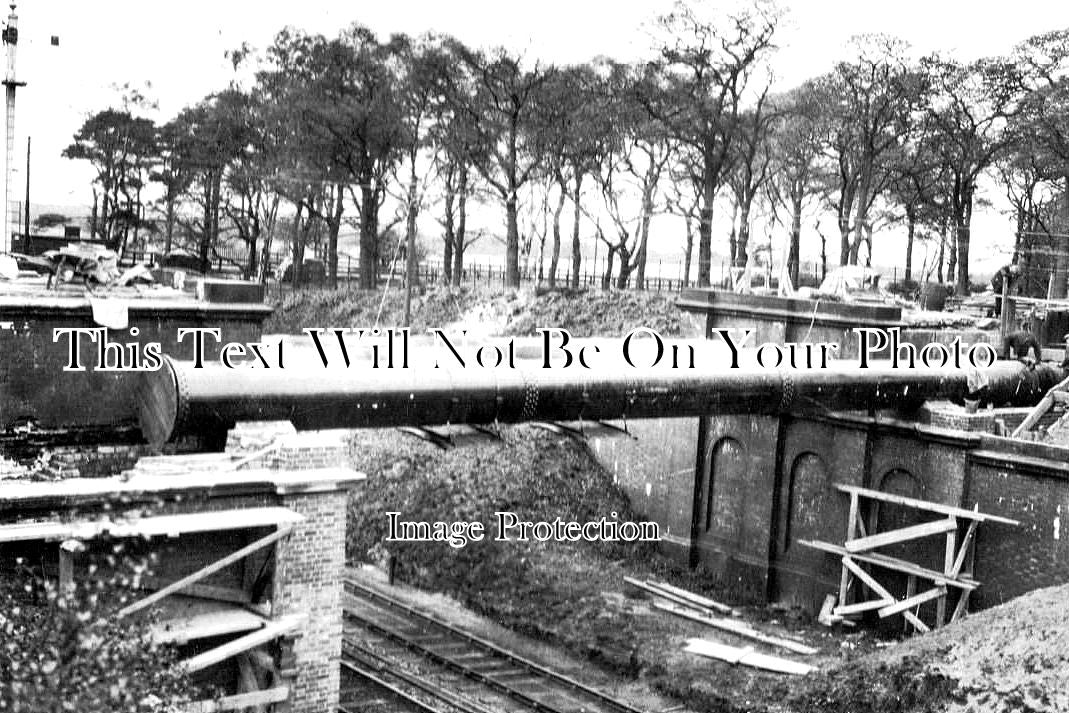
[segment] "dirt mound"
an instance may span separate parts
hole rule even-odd
[[[350,502],[349,521],[360,525],[350,529],[347,540],[349,560],[366,559],[368,553],[383,549],[397,556],[400,576],[412,583],[453,593],[467,600],[476,601],[487,591],[494,591],[505,609],[523,588],[543,589],[539,576],[532,581],[532,560],[539,551],[557,547],[557,542],[518,541],[496,542],[495,512],[510,512],[524,521],[587,521],[616,516],[621,520],[635,519],[627,500],[586,450],[556,436],[528,427],[505,429],[500,440],[443,451],[427,443],[389,431],[362,431],[353,436],[354,464],[368,474],[373,487],[356,490]],[[447,542],[386,542],[389,512],[399,512],[399,519],[420,522],[482,522],[486,532],[484,539],[454,546]],[[577,545],[608,557],[621,557],[626,553],[611,543],[583,543]]]
[[[1014,711],[1037,712],[1069,712],[1069,690],[1065,685],[1069,678],[1069,619],[1065,616],[1069,603],[1069,584],[1035,591],[999,606],[972,615],[940,630],[906,641],[876,658],[891,661],[913,656],[927,662],[931,669],[956,681],[963,701],[949,710],[956,711],[980,710],[1000,713]]]
[[[366,327],[377,326],[388,327],[402,324],[404,315],[404,291],[395,289],[388,292],[352,290],[341,288],[336,290],[300,290],[289,293],[275,303],[276,310],[264,326],[264,333],[300,334],[303,329],[311,327]],[[430,327],[440,327],[455,321],[472,306],[479,296],[469,288],[441,288],[428,291],[420,291],[413,295],[411,328],[416,333]]]
[[[675,307],[675,294],[619,291],[559,291],[511,290],[462,288],[438,288],[416,294],[413,299],[411,328],[415,333],[430,328],[465,329],[470,332],[490,336],[529,336],[542,327],[564,328],[577,337],[607,336],[620,338],[636,327],[648,327],[667,337],[702,336],[701,321]],[[343,327],[396,326],[403,323],[405,293],[397,288],[386,293],[339,289],[294,291],[276,303],[276,310],[265,326],[265,332],[296,334],[309,327]]]
[[[701,336],[703,332],[700,322],[675,306],[675,293],[619,291],[556,291],[536,295],[529,303],[524,313],[515,315],[503,333],[516,336],[533,335],[539,327],[554,327],[566,329],[575,337],[622,337],[637,327],[648,327],[667,337]]]

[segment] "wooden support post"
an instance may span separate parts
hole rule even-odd
[[[847,541],[854,539],[856,532],[856,523],[860,521],[859,504],[859,495],[855,492],[851,492],[846,538]],[[839,605],[842,606],[849,604],[849,591],[851,570],[846,566],[846,559],[844,556],[840,582]]]
[[[951,568],[950,573],[952,577],[957,577],[961,572],[964,564],[972,548],[977,525],[977,521],[972,521],[969,526],[963,539],[957,556]]]
[[[74,559],[75,555],[85,550],[84,544],[80,541],[71,539],[72,540],[65,540],[59,547],[59,588],[61,593],[66,594],[72,594],[75,588],[74,571]]]
[[[907,585],[905,597],[907,601],[912,599],[916,593],[917,587],[917,577],[912,574],[907,577]],[[908,633],[908,629],[910,622],[908,618],[906,618],[903,624],[904,632]],[[907,607],[908,609],[912,609],[912,607]]]
[[[953,570],[957,552],[957,519],[951,516],[955,528],[947,532],[944,557],[944,573],[950,577],[954,577]],[[945,596],[936,601],[936,619],[935,623],[936,627],[942,627],[946,622],[946,611],[947,601]]]

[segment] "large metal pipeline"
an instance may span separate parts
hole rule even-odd
[[[868,369],[832,364],[827,368],[797,370],[748,367],[716,371],[682,370],[643,372],[618,364],[594,370],[580,369],[327,369],[313,367],[297,369],[228,368],[218,365],[201,366],[165,358],[162,369],[144,374],[139,393],[141,430],[150,443],[164,443],[185,435],[221,432],[238,421],[289,420],[299,429],[358,427],[426,426],[462,423],[475,424],[687,416],[721,413],[779,413],[817,407],[839,410],[918,407],[925,399],[962,399],[975,390],[979,374],[984,400],[997,405],[1025,405],[1036,402],[1064,376],[1061,369],[1046,364],[1032,368],[1016,362],[1000,362],[980,370],[950,369],[901,369],[876,361]]]

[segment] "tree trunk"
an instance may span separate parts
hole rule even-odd
[[[614,266],[615,249],[613,246],[609,246],[608,252],[606,258],[606,268],[602,278],[602,290],[608,290],[611,285]]]
[[[444,182],[445,188],[443,199],[443,225],[445,233],[443,237],[443,251],[442,255],[443,267],[441,283],[448,286],[452,282],[453,254],[455,242],[455,218],[454,214],[456,197],[451,174],[455,171],[455,165],[450,171]]]
[[[799,288],[800,268],[800,243],[802,212],[802,196],[800,192],[792,198],[792,221],[787,270],[789,276],[795,289]]]
[[[689,215],[684,217],[685,225],[684,267],[682,277],[684,286],[689,286],[689,277],[691,269],[694,241],[693,226]]]
[[[511,288],[518,288],[520,283],[519,262],[518,200],[516,186],[512,185],[506,200],[507,228],[505,259],[505,286]]]
[[[377,285],[378,268],[377,226],[374,217],[377,212],[377,198],[373,188],[368,180],[362,180],[360,190],[361,194],[360,209],[360,229],[359,244],[360,252],[358,285],[360,289],[369,290],[375,289]]]
[[[169,197],[166,201],[165,234],[165,244],[164,255],[168,254],[172,251],[174,228],[176,220],[175,209],[175,201],[173,197]],[[94,214],[91,220],[91,226],[95,219],[95,203],[94,205]]]
[[[961,200],[957,213],[955,222],[956,262],[956,286],[960,295],[968,296],[970,288],[969,275],[970,233],[973,187],[967,183],[961,194]]]
[[[574,192],[573,190],[572,199],[574,207],[572,233],[572,288],[579,288],[579,275],[582,259],[580,239],[580,225],[581,207],[580,203],[581,187],[583,180],[583,174],[576,170]]]
[[[840,265],[848,265],[850,254],[850,236],[851,232],[848,217],[845,221],[841,219],[839,222],[840,240]]]
[[[619,248],[620,256],[620,268],[616,283],[617,288],[623,290],[627,288],[630,282],[631,264],[631,256],[626,247]]]
[[[418,177],[416,170],[415,158],[413,155],[410,159],[411,164],[410,179],[407,194],[406,239],[407,250],[409,254],[405,275],[414,281],[418,265],[416,251],[416,233],[419,210]],[[408,302],[410,293],[406,291],[406,303]]]
[[[337,288],[338,254],[338,241],[344,209],[343,188],[342,184],[335,184],[335,200],[329,227],[327,263],[327,285],[332,288]]]
[[[744,198],[740,206],[740,220],[738,228],[738,235],[735,250],[735,257],[732,265],[737,268],[745,268],[748,261],[748,243],[750,236],[750,213],[751,207],[749,198]]]
[[[739,202],[736,200],[732,202],[732,213],[731,226],[729,234],[729,263],[735,267],[738,248],[738,226]]]
[[[635,254],[634,266],[635,274],[635,288],[640,291],[645,289],[649,229],[653,210],[653,197],[657,182],[657,175],[653,174],[651,169],[643,186],[642,203],[642,212],[639,225],[638,242]]]
[[[466,207],[468,180],[468,167],[462,165],[458,187],[457,222],[456,228],[453,271],[453,282],[454,286],[460,286],[463,275],[463,268],[464,254],[466,247]]]
[[[706,169],[703,182],[702,200],[699,216],[699,241],[697,287],[709,287],[711,283],[711,258],[712,228],[715,196],[716,192],[716,181],[710,170]]]
[[[556,274],[559,262],[561,242],[560,219],[567,197],[567,186],[562,179],[558,184],[560,188],[560,193],[557,204],[554,210],[552,232],[553,237],[549,267],[548,283],[551,288],[556,287]]]
[[[938,258],[938,264],[936,276],[938,283],[944,283],[944,269],[946,254],[947,235],[948,223],[947,219],[943,217],[940,222],[940,242]],[[945,281],[949,282],[949,278]]]
[[[851,264],[857,265],[860,245],[864,238],[864,231],[867,224],[868,198],[871,189],[873,168],[871,159],[866,158],[863,162],[858,188],[855,196],[856,204],[856,209],[854,221],[854,228],[855,238],[851,245],[849,258]]]
[[[95,186],[93,189],[93,201],[89,224],[91,238],[97,238],[99,231],[99,196]]]
[[[905,260],[904,281],[909,282],[912,278],[912,260],[915,236],[916,220],[915,212],[911,209],[907,208],[906,214],[907,216],[907,238]]]
[[[1052,280],[1051,295],[1053,299],[1064,299],[1069,291],[1067,284],[1067,278],[1069,278],[1069,254],[1064,250],[1057,250]],[[1063,210],[1067,226],[1069,224],[1069,174],[1065,177],[1066,191],[1063,195]]]
[[[258,274],[259,256],[258,247],[260,232],[259,221],[254,218],[250,222],[250,230],[247,242],[248,247],[247,251],[248,255],[244,273],[245,280],[252,280],[256,278]]]

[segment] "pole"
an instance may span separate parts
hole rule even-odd
[[[31,145],[31,137],[27,136],[26,163],[25,190],[24,215],[24,238],[28,246],[30,237],[30,167]]]
[[[0,224],[0,252],[11,251],[11,217],[10,212],[14,170],[13,158],[14,154],[15,118],[15,104],[16,88],[26,83],[16,81],[16,49],[18,38],[18,18],[15,11],[16,5],[12,2],[6,26],[2,34],[2,39],[6,47],[7,70],[3,83],[6,89],[6,114],[4,178],[2,217]]]

